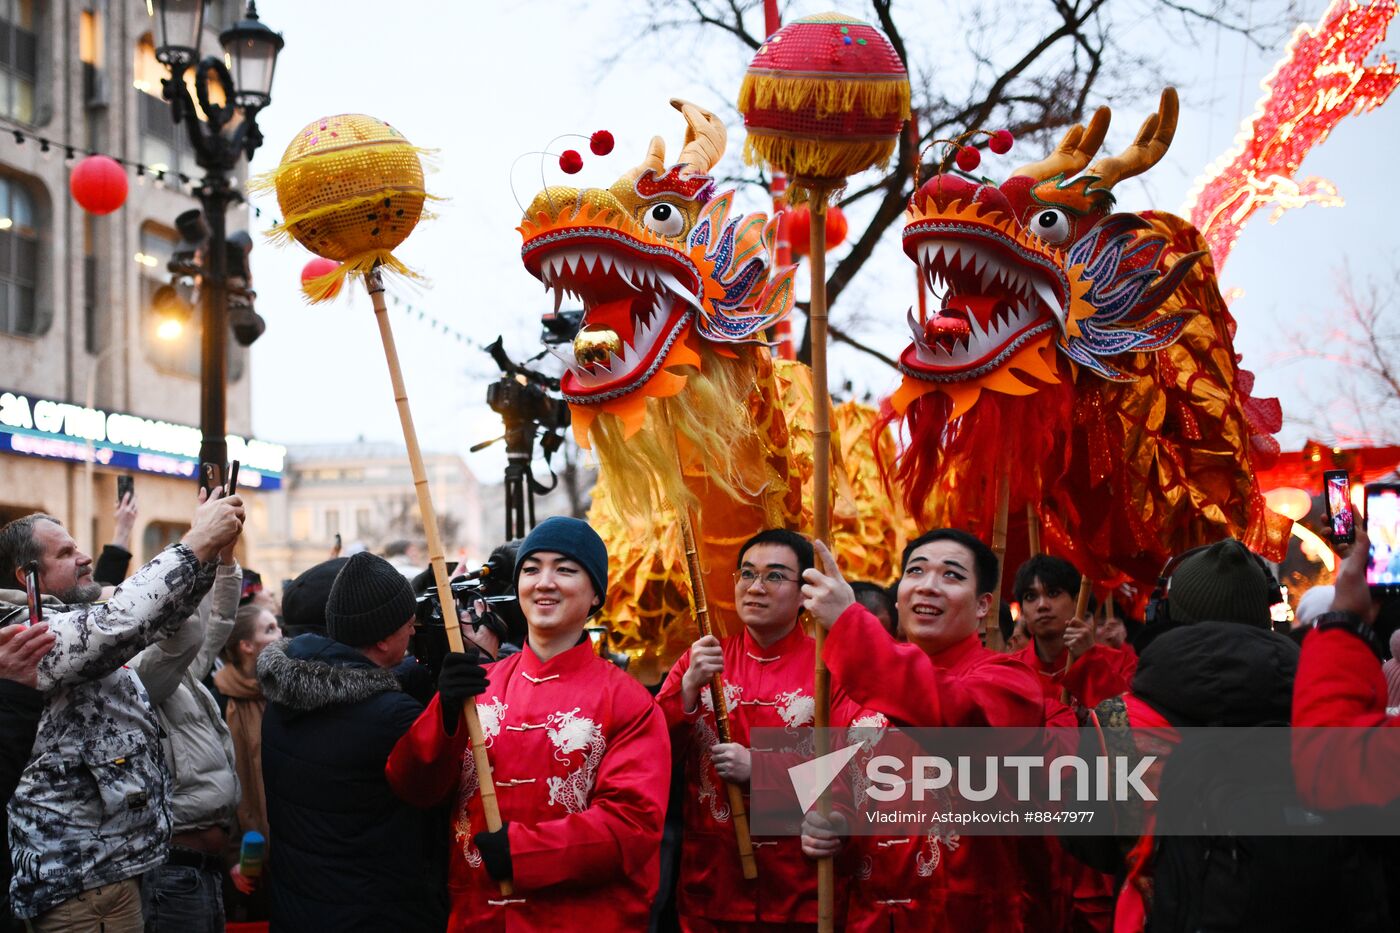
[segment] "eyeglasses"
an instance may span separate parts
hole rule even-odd
[[[765,585],[775,587],[787,583],[793,583],[797,582],[796,578],[789,577],[778,571],[771,570],[761,574],[753,569],[747,568],[739,570],[734,576],[738,585],[747,588],[757,580],[761,578]]]

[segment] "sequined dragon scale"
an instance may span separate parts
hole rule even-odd
[[[1027,554],[1027,505],[1042,526],[1044,549],[1067,557],[1101,585],[1153,579],[1169,555],[1201,543],[1235,535],[1266,557],[1281,558],[1290,522],[1266,508],[1254,476],[1279,450],[1272,436],[1282,425],[1277,400],[1251,398],[1252,375],[1236,367],[1233,321],[1220,295],[1211,258],[1198,231],[1183,219],[1161,212],[1113,213],[1112,187],[1148,169],[1165,155],[1177,125],[1177,95],[1169,88],[1126,151],[1093,161],[1110,121],[1107,107],[1069,131],[1048,158],[1017,169],[999,187],[944,173],[924,182],[909,203],[902,241],[937,300],[926,321],[909,314],[912,341],[899,360],[903,379],[880,424],[899,421],[909,438],[893,475],[903,484],[908,504],[928,522],[967,527],[989,537],[1002,475],[1009,475],[1011,528],[1007,565]]]

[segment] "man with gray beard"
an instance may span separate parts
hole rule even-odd
[[[23,584],[27,564],[37,563],[41,590],[47,594],[43,617],[56,641],[38,664],[36,684],[44,703],[31,753],[9,805],[12,909],[37,932],[104,929],[110,933],[139,933],[143,926],[138,877],[165,860],[171,828],[167,775],[156,722],[144,686],[126,665],[142,648],[172,634],[189,617],[212,584],[220,554],[238,539],[245,513],[240,499],[235,496],[205,500],[195,511],[190,531],[122,584],[104,604],[93,603],[102,589],[92,578],[92,562],[57,520],[39,513],[0,527],[0,581]],[[23,592],[0,591],[0,626],[24,619]]]

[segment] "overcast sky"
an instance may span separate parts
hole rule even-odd
[[[539,351],[539,315],[553,304],[519,262],[519,208],[512,194],[511,163],[562,134],[612,130],[618,147],[604,159],[589,156],[584,139],[556,142],[553,152],[573,145],[585,153],[585,169],[568,182],[605,186],[641,158],[650,135],[663,134],[673,156],[685,126],[666,101],[683,96],[718,112],[728,113],[748,56],[734,43],[706,49],[708,80],[698,80],[684,58],[695,46],[674,40],[643,47],[632,36],[634,3],[548,0],[473,5],[401,0],[391,5],[345,0],[333,5],[264,0],[258,13],[286,38],[269,108],[259,117],[267,142],[252,164],[255,173],[273,168],[296,130],[322,115],[358,111],[388,120],[417,145],[440,151],[429,190],[447,199],[396,253],[429,280],[418,288],[391,282],[391,315],[420,439],[428,449],[458,451],[501,433],[500,422],[484,403],[485,387],[497,374],[486,354],[445,338],[415,316],[418,308],[487,343],[501,333],[517,359]],[[1347,120],[1304,165],[1302,175],[1320,175],[1336,183],[1347,206],[1293,210],[1274,226],[1261,211],[1246,229],[1226,266],[1221,288],[1245,291],[1232,307],[1240,325],[1237,349],[1260,377],[1255,394],[1280,396],[1287,411],[1304,378],[1320,382],[1318,372],[1280,364],[1279,326],[1323,326],[1336,303],[1335,275],[1346,262],[1354,277],[1385,276],[1397,260],[1395,232],[1400,205],[1391,165],[1400,130],[1400,104]],[[371,307],[363,292],[314,308],[299,300],[299,273],[310,254],[261,242],[253,255],[259,309],[269,326],[253,350],[253,429],[257,437],[287,443],[366,439],[402,440]],[[1118,190],[1121,209],[1179,209],[1195,177],[1228,147],[1282,49],[1257,54],[1229,33],[1206,30],[1201,43],[1170,66],[1183,96],[1180,130],[1164,163]],[[908,343],[903,314],[914,299],[914,268],[898,247],[898,227],[832,312],[835,324],[859,313],[861,336],[892,357]],[[887,394],[898,375],[839,345],[831,357],[831,385],[853,380],[859,391]],[[1117,109],[1108,145],[1121,147],[1148,111],[1147,101]],[[525,204],[540,187],[540,160],[528,155],[514,167],[514,193]],[[1006,157],[985,156],[981,172],[996,177],[1042,153],[1019,147]],[[499,446],[467,459],[483,481],[498,481],[505,457]],[[1139,26],[1124,34],[1129,42],[1157,41],[1157,31]],[[256,229],[278,213],[274,198],[254,201],[265,212]],[[1325,1],[1301,3],[1309,23],[1321,16]],[[742,126],[730,125],[730,154],[742,147]],[[566,181],[551,158],[543,173],[552,184]],[[1304,435],[1289,428],[1280,440],[1297,448]],[[740,206],[763,210],[760,197],[749,194]],[[945,17],[939,37],[957,35]],[[808,13],[831,4],[793,5]],[[604,68],[604,57],[621,53],[615,66]]]

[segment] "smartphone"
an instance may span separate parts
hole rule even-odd
[[[118,505],[122,504],[126,496],[134,494],[134,479],[130,474],[117,476],[117,501]]]
[[[1367,581],[1373,592],[1379,595],[1400,595],[1400,483],[1374,483],[1366,485],[1366,526],[1370,542],[1370,557],[1367,569]]]
[[[39,570],[37,561],[30,561],[25,568],[25,582],[28,610],[29,624],[34,625],[42,621],[42,608],[39,584]]]
[[[1327,470],[1323,475],[1327,515],[1334,542],[1345,544],[1352,543],[1355,539],[1354,517],[1350,497],[1350,482],[1348,474],[1345,470]]]
[[[237,460],[232,460],[227,471],[227,488],[224,495],[231,496],[236,494],[240,462]]]

